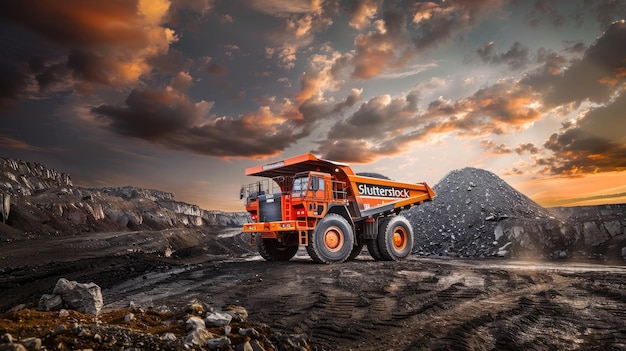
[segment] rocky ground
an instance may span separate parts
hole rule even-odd
[[[88,189],[74,187],[69,176],[26,162],[4,159],[4,172],[0,174],[0,189],[13,196],[8,222],[0,225],[0,350],[20,350],[20,344],[32,350],[178,350],[182,349],[263,350],[561,350],[626,350],[626,266],[620,250],[624,247],[625,207],[618,205],[544,210],[489,172],[471,168],[455,171],[434,186],[438,198],[404,213],[410,219],[416,232],[414,254],[404,262],[376,262],[365,251],[356,260],[337,265],[317,265],[302,251],[290,262],[264,262],[239,228],[246,215],[200,210],[192,205],[176,202],[170,194],[131,187]],[[83,314],[69,308],[46,312],[37,310],[41,296],[52,293],[60,278],[83,283],[91,282],[100,287],[104,306],[98,315]],[[214,315],[234,310],[245,310],[247,318],[234,319],[224,326],[202,325]]]
[[[233,252],[220,254],[190,250],[183,257],[165,258],[155,254],[134,253],[76,260],[35,265],[19,265],[0,274],[0,309],[6,310],[22,304],[24,308],[0,315],[0,334],[8,333],[17,341],[38,337],[49,350],[80,349],[182,349],[189,334],[186,323],[195,312],[194,303],[204,310],[222,311],[233,305],[244,307],[249,315],[244,323],[231,323],[228,336],[232,348],[250,341],[266,350],[420,350],[443,349],[466,350],[626,350],[626,294],[625,267],[586,262],[539,261],[535,262],[505,259],[470,260],[414,257],[405,262],[375,262],[365,253],[353,261],[338,265],[315,265],[303,252],[290,262],[265,262],[253,252],[236,253],[245,238],[238,236],[213,238],[220,243],[214,247],[233,247]],[[61,317],[62,311],[40,312],[33,310],[42,294],[50,293],[59,277],[95,283],[102,287],[104,310],[98,317],[73,312]],[[238,330],[257,329],[259,337],[242,337]],[[224,334],[223,327],[208,329],[215,339]]]

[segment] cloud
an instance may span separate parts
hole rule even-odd
[[[401,133],[407,127],[414,123],[413,119],[418,111],[417,105],[419,98],[417,92],[412,92],[403,97],[393,99],[388,95],[376,96],[360,106],[360,107],[354,114],[344,121],[335,124],[328,133],[328,137],[333,140],[350,138],[359,139],[373,138],[386,139]]]
[[[326,140],[317,141],[319,146],[315,151],[322,154],[327,158],[341,161],[361,163],[368,162],[385,155],[391,155],[402,151],[409,141],[420,138],[414,134],[414,126],[418,125],[417,118],[419,97],[417,92],[410,92],[404,96],[393,98],[387,95],[375,97],[362,104],[357,111],[344,120],[336,123],[330,127]],[[353,99],[356,103],[356,92],[353,92]]]
[[[212,64],[207,65],[205,69],[206,72],[211,75],[223,75],[227,74],[229,70],[227,66],[215,63],[210,63]]]
[[[419,74],[420,73],[429,69],[438,67],[437,63],[429,63],[427,64],[413,65],[405,67],[404,69],[396,72],[383,73],[377,78],[384,79],[393,79],[404,78]]]
[[[293,111],[294,107],[291,103],[276,104],[278,111],[273,111],[271,106],[262,106],[256,111],[236,117],[207,117],[213,103],[202,101],[195,103],[191,102],[186,95],[177,90],[169,89],[136,89],[131,92],[123,106],[101,105],[94,108],[90,111],[101,120],[107,128],[117,134],[141,139],[173,149],[187,151],[199,154],[221,157],[266,157],[278,154],[310,133],[310,122],[303,122],[301,114]],[[186,76],[183,72],[177,79],[185,80]]]
[[[473,25],[481,17],[485,15],[491,10],[498,8],[501,4],[501,0],[480,0],[476,1],[455,0],[438,3],[430,2],[417,2],[409,8],[409,16],[410,22],[407,21],[407,10],[390,5],[382,11],[382,18],[374,19],[380,10],[377,1],[364,1],[356,3],[351,7],[352,25],[358,29],[366,28],[369,22],[373,22],[374,26],[371,31],[357,35],[354,41],[355,53],[353,62],[354,68],[351,78],[358,79],[369,79],[394,70],[403,68],[410,60],[428,50],[444,43]]]
[[[173,90],[134,89],[127,98],[124,106],[101,105],[92,109],[93,113],[107,118],[110,123],[109,128],[119,134],[136,137],[148,140],[157,140],[164,136],[182,131],[194,126],[203,116],[207,112],[202,105],[193,104],[183,95]]]
[[[528,48],[518,42],[513,43],[510,49],[503,53],[498,54],[495,50],[495,46],[494,42],[488,42],[480,48],[476,50],[477,54],[484,63],[501,64],[506,64],[511,69],[516,70],[525,67],[530,61]]]
[[[351,77],[358,79],[366,79],[371,78],[380,74],[387,68],[392,68],[399,67],[402,59],[405,55],[409,55],[412,49],[408,45],[408,35],[406,25],[406,14],[402,11],[398,9],[389,9],[384,12],[382,20],[382,26],[377,30],[362,34],[357,35],[354,41],[355,53],[353,60],[354,70]]]
[[[354,163],[368,163],[372,162],[381,156],[381,152],[364,140],[343,139],[321,144],[319,148],[313,151],[313,152],[322,154],[324,158],[339,161]]]
[[[453,133],[458,136],[472,137],[493,134],[505,134],[521,130],[542,118],[543,112],[564,107],[587,100],[597,102],[605,102],[618,91],[624,82],[626,49],[623,44],[626,40],[623,20],[612,24],[596,42],[586,50],[581,58],[570,61],[556,53],[540,49],[536,59],[545,64],[542,68],[520,81],[501,81],[489,87],[481,89],[469,97],[455,101],[437,100],[431,102],[427,110],[412,116],[402,130],[391,140],[385,136],[385,128],[378,136],[364,130],[374,130],[375,120],[372,107],[386,100],[383,96],[374,98],[363,104],[356,113],[335,125],[328,134],[328,138],[319,142],[319,151],[340,156],[339,148],[349,148],[356,155],[380,156],[403,150],[412,143],[438,134]],[[497,53],[494,45],[487,45],[477,52],[485,62],[507,65],[512,68],[521,68],[530,62],[528,49],[519,43],[514,43],[507,52]],[[363,77],[381,76],[386,64],[393,61],[395,56],[391,54],[387,57],[383,54],[376,55],[377,45],[384,43],[385,31],[361,34],[364,45],[373,55],[367,58],[368,71],[360,72]],[[437,4],[424,4],[431,10],[420,12],[418,23],[430,21],[444,12]],[[517,146],[515,152],[537,154],[541,150],[530,143]],[[585,48],[574,43],[565,50],[569,53],[579,53]],[[488,145],[493,152],[513,152],[510,148],[496,148],[502,145]],[[481,2],[478,13],[496,4],[495,2]],[[384,115],[391,127],[397,121],[390,115]],[[361,53],[357,50],[352,61],[357,64]],[[397,44],[391,40],[388,47],[402,46],[400,39]],[[403,32],[403,25],[398,25],[399,31]],[[390,23],[400,24],[401,20]],[[358,125],[367,126],[359,129]]]
[[[203,15],[207,13],[212,10],[215,5],[215,0],[171,0],[172,9],[173,8],[177,9],[178,11],[183,10],[190,10],[196,13]]]
[[[120,87],[134,85],[142,77],[152,70],[149,59],[167,54],[170,44],[177,40],[175,33],[164,25],[170,6],[168,0],[106,1],[84,1],[78,0],[56,1],[35,0],[27,2],[12,1],[0,3],[0,18],[23,28],[16,30],[24,44],[10,60],[19,61],[23,55],[36,59],[40,64],[31,66],[27,71],[20,71],[22,77],[16,81],[32,80],[40,86],[30,91],[48,91],[53,89],[66,90],[72,86],[72,81],[81,91],[89,90],[92,84]],[[40,50],[41,46],[50,50]],[[5,62],[3,66],[11,66]]]
[[[589,13],[595,14],[597,19],[602,26],[607,26],[616,21],[623,19],[626,12],[626,4],[622,1],[584,1],[582,8],[580,11],[582,14]]]
[[[501,6],[501,0],[453,0],[439,3],[429,2],[419,2],[414,5],[413,16],[413,21],[418,27],[419,34],[412,39],[415,46],[420,52],[433,46],[437,46],[451,38],[455,34],[460,33],[475,24],[478,19],[493,10]]]
[[[525,78],[521,83],[527,84],[544,95],[543,101],[546,106],[551,107],[572,103],[579,104],[585,101],[600,103],[606,102],[617,92],[622,90],[622,86],[626,80],[626,44],[626,22],[623,20],[612,23],[599,39],[586,51],[582,59],[575,61],[565,70],[557,70],[554,60],[549,61],[542,70]]]
[[[523,153],[527,152],[531,154],[535,154],[539,153],[540,149],[535,144],[531,143],[522,143],[524,144],[520,144],[516,147],[515,148],[515,152],[519,155],[523,154]]]
[[[418,110],[418,92],[411,92],[402,97],[393,98],[387,95],[377,96],[362,104],[356,112],[331,127],[325,140],[318,141],[319,146],[316,151],[328,157],[332,156],[339,161],[349,161],[338,156],[348,157],[350,162],[366,162],[379,157],[393,155],[406,150],[414,143],[443,135],[462,137],[474,137],[495,134],[501,135],[521,130],[542,117],[538,109],[539,96],[527,86],[519,85],[512,81],[504,81],[487,88],[481,89],[471,96],[454,102],[439,99],[431,102],[425,111]],[[494,152],[513,152],[505,145],[486,145]],[[351,155],[346,154],[345,149],[351,150]]]
[[[333,24],[332,15],[337,12],[335,3],[325,3],[322,7],[322,2],[316,1],[307,2],[295,1],[284,2],[272,0],[256,0],[246,4],[257,11],[266,12],[271,15],[280,18],[278,24],[275,29],[266,34],[266,38],[276,45],[265,49],[266,54],[269,58],[276,56],[281,67],[288,70],[294,68],[298,55],[298,51],[303,48],[308,48],[314,41],[316,33],[324,32]]]
[[[340,112],[346,109],[354,106],[357,102],[361,100],[361,95],[363,91],[363,89],[358,89],[352,88],[348,97],[333,107],[333,112]]]
[[[186,58],[182,52],[176,49],[170,48],[166,53],[147,58],[146,61],[149,65],[161,72],[161,73],[171,75],[175,75],[182,71],[189,71],[192,67],[194,65],[194,61],[190,58]],[[202,63],[202,60],[199,61]]]
[[[62,147],[50,146],[36,146],[15,138],[7,136],[0,136],[0,147],[5,150],[10,149],[27,151],[48,153],[55,152],[64,152],[68,150]]]
[[[322,97],[325,92],[338,90],[344,85],[344,76],[347,76],[353,56],[351,53],[341,54],[338,52],[334,51],[326,55],[312,55],[309,61],[310,68],[300,76],[300,90],[296,96],[296,100],[301,103],[309,99],[316,99]]]
[[[530,22],[531,26],[538,26],[541,22],[544,16],[550,21],[554,27],[561,27],[566,21],[566,17],[553,8],[550,3],[545,1],[537,0],[533,5],[533,9],[530,15]]]
[[[537,159],[537,166],[542,167],[542,172],[546,174],[572,176],[578,176],[593,173],[620,171],[626,170],[626,139],[622,129],[615,127],[623,125],[623,112],[626,108],[626,94],[622,93],[619,97],[606,106],[596,108],[585,113],[580,119],[573,123],[565,123],[558,133],[553,133],[543,146],[552,153],[549,157]]]
[[[191,75],[187,72],[180,72],[174,77],[173,77],[170,83],[170,87],[175,90],[180,92],[184,92],[186,91],[191,87],[192,83],[192,79]]]
[[[308,13],[311,9],[311,5],[309,0],[295,0],[291,1],[273,0],[252,0],[250,1],[246,1],[245,5],[257,11],[276,17],[287,17],[295,14]]]
[[[574,198],[559,200],[555,200],[553,206],[572,206],[576,204],[580,205],[590,201],[602,200],[618,199],[622,198],[626,199],[626,191],[621,193],[603,194],[585,197]],[[602,201],[602,204],[606,204],[606,202]],[[619,202],[622,203],[623,200]]]
[[[498,145],[494,142],[492,140],[484,139],[480,141],[480,142],[483,149],[488,152],[495,155],[501,155],[508,154],[512,153],[512,151],[506,144],[502,144]]]
[[[371,20],[375,17],[382,2],[381,0],[360,0],[352,2],[352,3],[349,9],[350,20],[349,21],[350,26],[359,30],[361,30],[367,27],[371,24]]]
[[[538,109],[539,95],[528,87],[512,81],[504,81],[479,90],[470,97],[458,100],[453,103],[445,101],[433,101],[423,117],[445,117],[440,120],[438,128],[442,130],[455,131],[462,136],[477,136],[491,134],[503,134],[520,130],[529,124],[540,119],[541,115]]]
[[[0,146],[4,149],[16,149],[30,151],[44,151],[44,149],[28,144],[20,140],[10,137],[4,137],[0,136]]]
[[[0,79],[0,107],[4,107],[10,105],[24,95],[27,90],[32,90],[28,88],[37,84],[29,74],[29,68],[25,63],[13,62],[1,59],[0,60],[0,75],[3,79]]]

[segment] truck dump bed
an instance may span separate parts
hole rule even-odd
[[[279,161],[253,167],[246,169],[246,175],[271,178],[292,176],[298,173],[309,171],[317,171],[332,174],[335,180],[344,183],[349,202],[352,202],[350,208],[353,219],[357,220],[379,214],[410,207],[415,204],[431,200],[435,195],[434,191],[425,183],[406,183],[389,180],[356,175],[348,164],[318,158],[312,154],[308,153]]]

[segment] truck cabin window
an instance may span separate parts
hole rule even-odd
[[[304,197],[306,194],[307,189],[308,185],[308,176],[301,176],[303,177],[298,177],[294,179],[293,186],[292,197]]]

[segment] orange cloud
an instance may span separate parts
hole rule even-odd
[[[377,14],[379,6],[381,5],[381,0],[360,0],[353,2],[349,10],[351,17],[349,22],[350,26],[359,30],[363,29],[371,24],[371,19]]]
[[[122,86],[136,83],[141,77],[149,73],[152,68],[149,59],[168,53],[170,44],[177,40],[174,31],[164,26],[170,7],[170,0],[101,1],[68,0],[64,1],[42,0],[35,0],[27,2],[6,2],[0,5],[0,9],[9,20],[15,22],[64,48],[70,54],[65,58],[77,85],[84,86],[93,83],[117,86]],[[61,75],[58,80],[67,79]],[[49,70],[51,66],[42,68]]]

